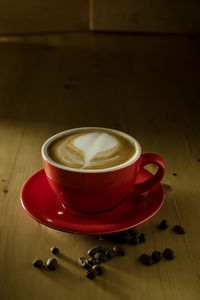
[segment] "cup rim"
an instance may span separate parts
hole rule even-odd
[[[137,161],[141,154],[141,147],[139,143],[135,138],[124,132],[115,129],[103,127],[95,127],[92,126],[88,127],[82,127],[69,129],[56,134],[52,136],[44,142],[43,147],[42,145],[41,151],[43,159],[55,167],[68,171],[79,173],[101,173],[110,172],[125,168],[126,167],[132,164],[136,161]],[[72,133],[78,130],[86,130],[88,129],[101,129],[110,130],[117,133],[130,139],[135,143],[136,147],[136,151],[133,157],[126,162],[120,165],[113,167],[103,169],[89,170],[80,169],[72,168],[59,164],[52,160],[50,156],[48,155],[47,150],[50,144],[56,139],[63,136],[67,133]]]

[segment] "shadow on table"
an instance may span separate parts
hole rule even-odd
[[[63,286],[67,286],[65,287],[67,288],[73,289],[72,281],[74,284],[79,277],[76,273],[71,271],[62,265],[59,265],[57,269],[52,271],[51,271],[47,269],[42,270],[43,275],[47,277],[51,280]]]
[[[126,299],[130,296],[130,292],[126,290],[128,289],[127,286],[124,286],[120,284],[121,283],[115,281],[115,278],[112,279],[114,280],[109,280],[109,279],[104,277],[105,274],[101,275],[103,276],[99,276],[94,279],[94,284],[101,288],[101,289],[107,293],[109,293],[115,296],[115,299]]]
[[[64,255],[66,254],[60,253],[56,255],[58,256],[57,257],[61,260],[66,261],[64,262],[69,263],[74,266],[78,269],[80,269],[80,267],[79,267],[77,262],[68,256]]]

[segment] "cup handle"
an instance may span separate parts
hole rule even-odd
[[[165,172],[165,164],[163,159],[158,155],[151,153],[145,153],[147,154],[142,154],[141,167],[142,168],[146,165],[150,164],[150,163],[154,164],[158,166],[158,169],[155,175],[151,176],[153,177],[141,183],[135,184],[133,188],[133,193],[136,194],[142,193],[147,191],[154,187],[155,186],[161,181],[164,176]]]

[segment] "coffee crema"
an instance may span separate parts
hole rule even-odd
[[[81,130],[76,129],[78,130],[60,137],[51,143],[48,148],[47,151],[52,160],[59,164],[71,168],[87,170],[105,169],[115,167],[127,162],[134,156],[136,152],[136,148],[135,144],[132,139],[130,139],[121,134],[111,130],[107,129],[87,129]]]

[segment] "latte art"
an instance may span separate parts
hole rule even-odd
[[[101,163],[108,160],[109,158],[113,160],[117,158],[115,157],[111,157],[109,156],[113,155],[117,147],[118,142],[117,139],[106,133],[102,133],[93,132],[85,134],[79,137],[74,140],[74,145],[79,149],[83,151],[84,160],[82,168],[84,168],[91,165],[97,163],[95,164]],[[94,157],[98,157],[97,161],[92,161],[96,158]]]
[[[73,168],[82,169],[100,169],[109,168],[114,166],[119,165],[129,160],[135,153],[135,146],[133,142],[127,138],[119,134],[117,134],[111,131],[101,130],[86,130],[84,131],[78,131],[62,137],[58,139],[51,144],[48,149],[48,153],[51,158],[56,162],[65,166]]]

